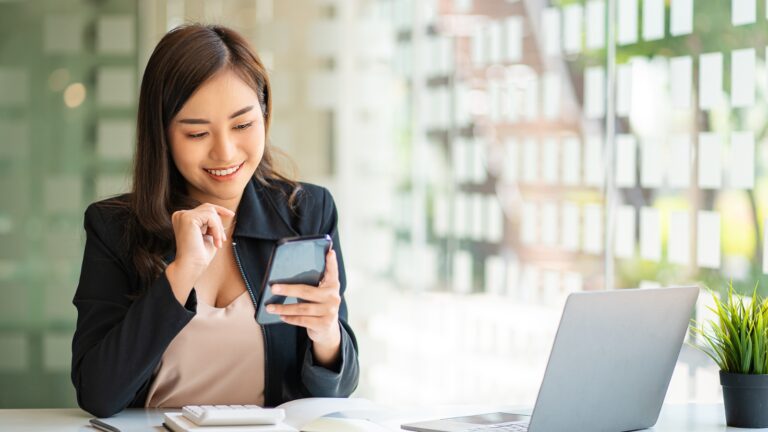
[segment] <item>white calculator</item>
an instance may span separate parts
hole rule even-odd
[[[189,405],[183,407],[182,412],[183,416],[199,426],[262,425],[274,425],[279,423],[285,419],[285,413],[283,409],[271,408],[263,408],[256,405]]]

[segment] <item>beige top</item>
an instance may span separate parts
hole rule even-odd
[[[145,407],[177,408],[187,405],[240,405],[251,404],[264,406],[264,350],[262,332],[254,317],[255,310],[247,289],[226,307],[217,308],[198,301],[196,316],[180,331],[167,348],[158,366],[146,400]]]

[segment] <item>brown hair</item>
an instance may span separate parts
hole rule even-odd
[[[126,242],[134,265],[144,286],[148,286],[164,269],[163,255],[171,250],[175,240],[170,216],[174,211],[193,208],[200,204],[187,195],[185,180],[172,160],[167,132],[169,124],[193,93],[206,81],[224,68],[230,68],[257,93],[265,121],[265,136],[269,132],[272,100],[269,81],[266,69],[245,38],[231,29],[216,25],[189,24],[172,29],[160,40],[148,61],[141,83],[137,120],[137,143],[134,159],[132,191],[124,204],[131,212],[126,232]],[[274,150],[265,139],[265,147],[262,159],[254,175],[257,181],[265,186],[282,190],[270,180],[278,180],[290,185],[289,206],[293,207],[300,187],[297,182],[280,173],[275,166]]]

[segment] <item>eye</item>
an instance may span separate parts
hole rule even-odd
[[[200,132],[202,133],[192,134],[188,134],[188,137],[195,139],[201,138],[207,135],[207,132]]]
[[[246,123],[240,124],[235,126],[234,129],[239,130],[243,130],[248,128],[254,123],[252,122],[248,122]]]

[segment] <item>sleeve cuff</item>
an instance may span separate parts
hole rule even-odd
[[[316,364],[312,350],[312,342],[308,343],[304,358],[302,369],[302,379],[304,384],[313,396],[337,397],[342,395],[342,389],[345,376],[353,373],[351,365],[356,365],[356,352],[350,337],[344,326],[340,324],[341,340],[339,361],[336,370],[332,370]]]
[[[196,293],[194,287],[191,291],[184,305],[181,305],[175,296],[164,271],[149,289],[149,294],[157,304],[163,305],[163,310],[167,312],[170,316],[175,317],[177,321],[187,323],[196,314],[197,302]]]

